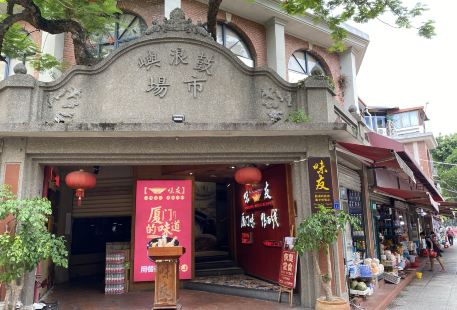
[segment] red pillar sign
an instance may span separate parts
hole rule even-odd
[[[186,251],[184,255],[180,258],[180,279],[191,279],[192,275],[192,265],[191,261],[192,245],[192,180],[139,180],[137,182],[136,199],[135,232],[134,268],[133,272],[134,282],[149,281],[153,281],[155,277],[156,266],[149,258],[147,254],[147,246],[156,239],[165,236],[169,238],[173,238],[179,242],[179,245],[184,247]]]

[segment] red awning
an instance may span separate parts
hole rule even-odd
[[[408,201],[414,199],[416,200],[428,198],[427,193],[423,191],[414,191],[391,188],[379,187],[374,187],[374,191],[378,192],[382,194],[385,194]]]
[[[374,187],[374,192],[386,195],[403,200],[416,205],[433,207],[434,211],[439,211],[439,205],[428,192],[421,191],[417,191],[405,190],[393,188],[378,187]]]
[[[375,147],[381,147],[390,149],[398,154],[407,166],[413,171],[415,178],[423,184],[431,194],[434,200],[439,202],[444,201],[443,197],[441,195],[434,185],[434,183],[426,176],[424,174],[419,166],[412,159],[407,152],[403,144],[397,141],[387,137],[381,135],[374,132],[367,133],[368,139],[371,145]]]
[[[386,167],[402,171],[407,175],[415,182],[414,173],[402,159],[394,150],[385,148],[355,144],[348,143],[342,142],[338,142],[339,146],[340,145],[348,151],[358,156],[368,164],[375,167]]]

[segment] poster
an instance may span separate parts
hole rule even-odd
[[[278,282],[280,286],[287,288],[294,289],[296,284],[296,277],[297,269],[298,255],[296,251],[289,250],[283,249],[281,253],[280,269],[279,274],[279,280]]]
[[[308,160],[308,166],[309,182],[311,198],[311,203],[312,207],[316,207],[318,205],[324,205],[325,207],[332,208],[334,207],[333,195],[333,191],[331,171],[331,167],[330,158],[326,157],[309,157]]]
[[[133,275],[134,282],[149,281],[153,281],[155,277],[156,265],[148,258],[147,251],[147,246],[150,241],[155,238],[159,238],[165,235],[170,238],[175,238],[179,241],[179,245],[184,247],[186,252],[180,259],[180,279],[191,279],[192,275],[192,265],[191,261],[192,245],[192,180],[137,180],[135,218],[135,241]]]

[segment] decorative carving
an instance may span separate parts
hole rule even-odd
[[[49,95],[47,100],[48,108],[54,108],[57,102],[63,101],[60,107],[62,109],[74,109],[80,105],[79,100],[82,94],[82,90],[72,87],[64,89],[56,95]],[[73,119],[74,113],[67,112],[57,111],[54,116],[54,121],[57,123],[65,123],[65,119]]]
[[[270,117],[270,120],[274,123],[278,122],[279,121],[283,118],[283,112],[279,110],[273,110],[266,114]]]
[[[283,95],[279,90],[274,89],[270,87],[271,88],[265,89],[261,89],[260,93],[261,97],[262,105],[263,105],[268,109],[276,109],[279,107],[280,103],[286,103],[287,107],[292,107],[292,99],[291,94],[287,92]]]
[[[197,25],[192,24],[192,21],[189,17],[186,21],[184,12],[179,8],[175,8],[170,14],[170,19],[164,18],[163,24],[158,24],[157,20],[153,20],[151,27],[147,30],[145,34],[148,35],[155,33],[164,32],[162,33],[171,32],[178,32],[193,33],[207,38],[211,38],[211,36],[203,26],[201,22],[198,22]]]

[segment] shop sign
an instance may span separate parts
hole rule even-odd
[[[284,241],[276,240],[264,240],[263,243],[264,246],[269,247],[273,247],[282,248],[284,243],[282,242]]]
[[[333,208],[333,189],[332,184],[331,169],[330,158],[326,157],[309,157],[308,160],[308,164],[309,182],[311,198],[311,204],[314,208],[317,205],[323,205],[329,208]]]
[[[260,221],[261,227],[265,229],[270,227],[273,229],[277,228],[280,226],[279,222],[278,209],[271,209],[269,215],[265,212],[261,212],[260,215]],[[248,214],[243,212],[241,215],[241,228],[255,228],[256,226],[255,213],[248,213]]]
[[[258,185],[246,185],[245,190],[243,196],[242,206],[244,211],[260,208],[267,207],[273,207],[273,199],[270,193],[270,185],[267,181]]]
[[[135,239],[134,262],[134,282],[151,281],[155,280],[155,264],[149,258],[147,254],[147,246],[152,244],[158,238],[166,237],[177,240],[180,246],[184,247],[186,251],[184,255],[180,258],[180,279],[191,279],[192,275],[191,255],[192,251],[192,180],[137,180],[135,222]]]
[[[296,277],[297,269],[298,255],[296,251],[289,250],[283,249],[281,255],[280,267],[279,276],[279,280],[278,282],[280,286],[287,288],[294,289],[296,284]]]

